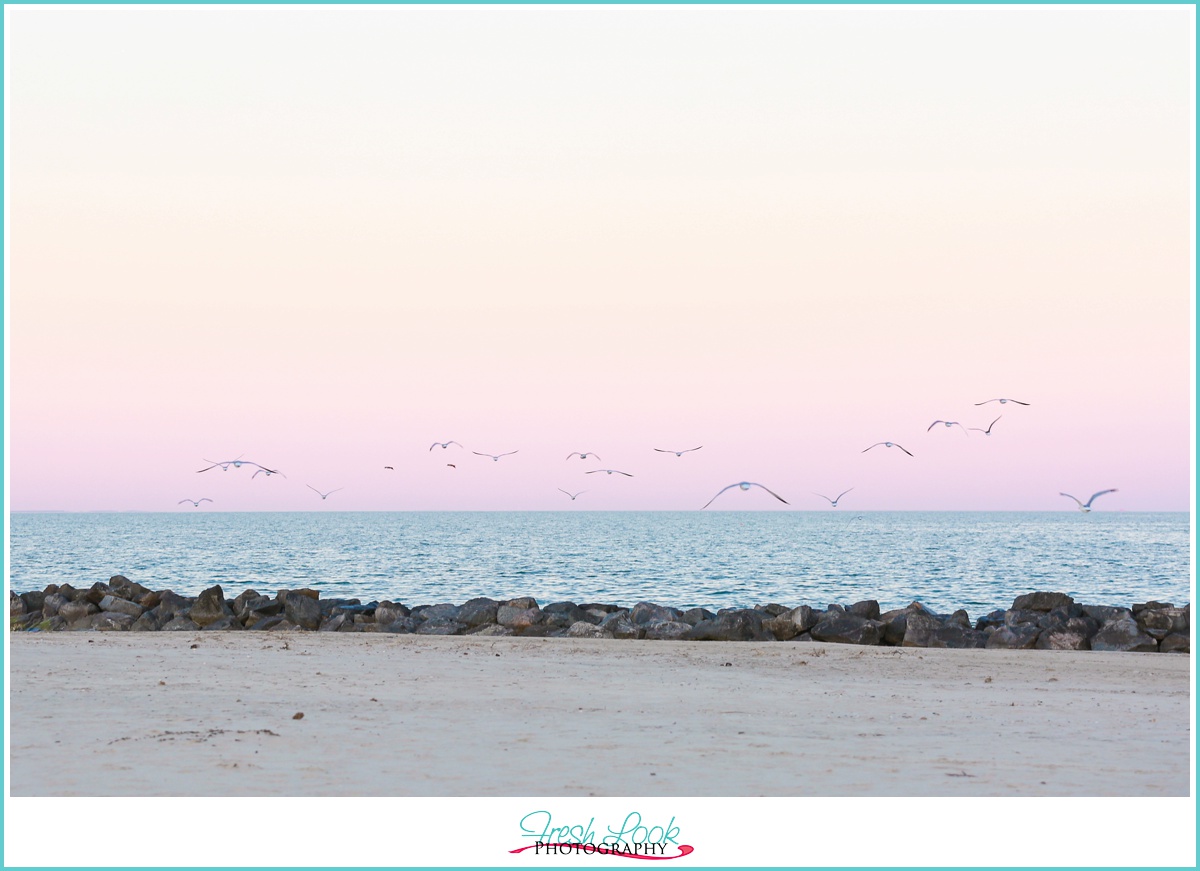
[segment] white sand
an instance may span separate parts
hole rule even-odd
[[[1188,795],[1189,656],[1167,654],[905,649],[802,643],[639,642],[571,639],[447,638],[375,634],[236,632],[158,633],[13,633],[11,644],[11,795],[372,796],[723,796]]]

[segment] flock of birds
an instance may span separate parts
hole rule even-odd
[[[279,475],[286,478],[280,470],[261,465],[238,457],[232,460],[218,461],[204,460],[210,464],[196,473],[204,473],[219,468],[226,472],[231,468],[247,466],[256,468],[251,477]],[[716,493],[700,510],[706,509],[724,493],[735,488],[745,491],[757,486],[782,503],[789,504],[783,497],[761,483],[741,481],[726,486]],[[947,428],[958,426],[966,437],[972,431],[980,432],[987,436],[991,435],[993,426],[1001,419],[1002,415],[992,420],[986,428],[968,427],[958,421],[938,419],[930,424],[925,432],[930,432],[940,424]],[[1092,503],[1102,495],[1117,492],[1114,487],[1096,492],[1085,503],[1068,493],[1059,493],[1075,501],[1080,511],[1086,513],[1092,511]],[[871,445],[860,452],[865,453],[877,447],[896,448],[912,458],[914,454],[894,441],[882,441]],[[604,462],[599,455],[590,451],[574,451],[566,456],[567,462],[576,457],[582,460],[594,459],[598,462]],[[1030,403],[1009,398],[996,398],[974,404],[979,407],[993,403],[1029,406]],[[703,445],[681,450],[654,448],[655,452],[673,454],[678,458],[702,449]],[[631,473],[611,468],[591,469],[584,474],[601,474],[634,477]],[[828,501],[832,508],[837,508],[840,500],[855,489],[851,487],[832,498],[819,493],[812,493]],[[515,450],[496,454],[472,451],[473,455],[489,458],[495,462],[520,451]],[[466,451],[462,444],[454,440],[431,443],[428,452],[438,448],[447,450],[453,445]],[[324,501],[331,495],[344,489],[340,488],[324,492],[306,483],[306,486]],[[196,500],[184,498],[178,504],[189,503],[198,508],[201,502],[214,502],[209,497],[203,497]],[[587,490],[572,493],[561,488],[556,488],[573,502]],[[396,470],[390,465],[384,465],[384,470]],[[452,463],[446,463],[450,468],[458,468]]]

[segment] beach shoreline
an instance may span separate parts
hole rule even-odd
[[[612,796],[616,795],[769,796],[1179,796],[1189,794],[1190,657],[1143,653],[1046,650],[961,650],[804,643],[695,641],[631,644],[618,640],[281,631],[277,632],[10,633],[11,789],[12,796]]]

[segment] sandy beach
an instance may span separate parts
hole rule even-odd
[[[1169,654],[884,648],[808,643],[636,642],[616,640],[437,637],[328,633],[85,633],[11,636],[11,795],[108,796],[679,796],[1187,796],[1190,656]]]

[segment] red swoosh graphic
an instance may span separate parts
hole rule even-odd
[[[610,855],[636,859],[651,860],[666,860],[682,858],[692,853],[694,849],[691,845],[679,845],[680,854],[672,856],[665,855],[657,856],[619,851],[596,845],[593,853]],[[532,845],[509,851],[514,854],[538,847],[564,847],[573,848],[582,846],[577,844],[561,843]],[[587,854],[581,848],[578,853]]]

